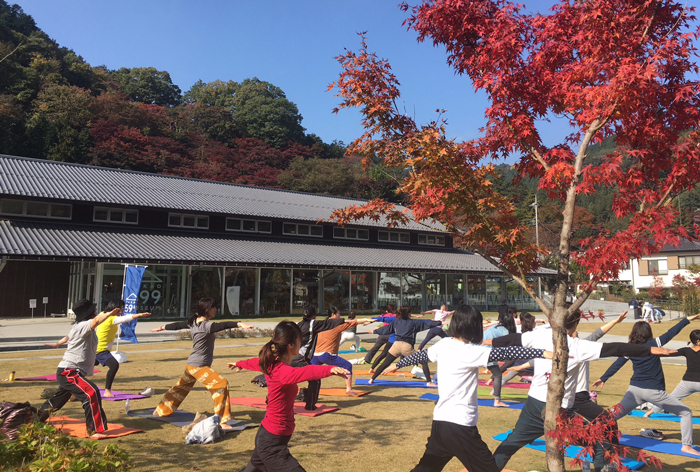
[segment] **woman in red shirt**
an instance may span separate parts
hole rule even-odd
[[[302,331],[296,323],[282,320],[275,328],[272,339],[261,348],[259,357],[227,364],[229,368],[237,372],[243,369],[262,372],[265,376],[268,388],[267,410],[256,436],[253,456],[243,472],[253,472],[270,470],[281,471],[300,471],[304,470],[295,458],[289,453],[288,444],[295,427],[293,406],[298,390],[297,383],[316,380],[335,375],[345,377],[351,373],[347,370],[339,367],[322,365],[310,365],[302,367],[291,367],[292,358],[300,353],[302,338]]]

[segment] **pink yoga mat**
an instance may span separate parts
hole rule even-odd
[[[15,380],[18,381],[56,381],[57,379],[56,374],[53,374],[49,375],[33,377],[16,378]],[[100,371],[96,369],[93,373],[99,373]]]
[[[531,385],[530,383],[508,383],[501,386],[507,388],[512,388],[529,389]],[[488,386],[486,380],[479,380],[479,385],[482,386]]]
[[[150,398],[144,395],[134,394],[125,393],[112,390],[113,398],[105,397],[104,394],[104,389],[100,388],[100,393],[103,401],[124,401],[128,399],[137,399]]]

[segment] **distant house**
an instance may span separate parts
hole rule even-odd
[[[671,287],[673,278],[677,273],[689,278],[690,274],[687,269],[691,265],[700,265],[700,241],[683,240],[679,246],[666,246],[660,253],[651,255],[638,260],[631,260],[627,269],[620,272],[619,278],[620,282],[630,283],[636,292],[642,289],[648,289],[651,285],[655,275],[660,277],[666,287]]]
[[[183,317],[193,312],[200,297],[211,296],[218,300],[224,315],[299,314],[306,303],[314,303],[322,309],[336,304],[341,310],[380,311],[389,303],[411,305],[417,312],[446,303],[451,309],[462,302],[492,310],[504,298],[519,308],[536,308],[520,287],[479,255],[453,248],[452,239],[437,222],[430,226],[413,223],[387,230],[386,223],[367,220],[343,227],[327,221],[334,210],[364,202],[353,199],[280,190],[0,155],[0,317],[29,316],[29,299],[41,302],[48,297],[48,312],[64,313],[78,298],[91,298],[99,304],[121,295],[125,262],[147,265],[138,299],[138,311],[151,311],[155,317]],[[541,269],[539,275],[551,275],[553,271]]]

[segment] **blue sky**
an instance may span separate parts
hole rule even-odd
[[[435,108],[446,109],[450,135],[460,140],[475,138],[484,122],[485,96],[474,92],[467,78],[456,75],[446,64],[444,50],[416,41],[416,32],[410,32],[401,24],[407,15],[398,8],[398,0],[321,0],[285,1],[257,0],[249,1],[199,0],[122,0],[109,2],[89,0],[13,0],[35,19],[37,25],[62,46],[72,49],[93,66],[104,65],[111,69],[152,66],[169,72],[174,82],[185,92],[197,81],[229,80],[240,81],[253,77],[268,81],[281,88],[298,107],[307,132],[317,134],[326,142],[340,140],[348,144],[362,133],[359,115],[356,111],[343,110],[337,115],[331,114],[339,99],[326,89],[339,76],[340,68],[334,57],[343,53],[345,49],[358,50],[360,42],[357,32],[367,31],[368,48],[389,60],[401,84],[406,109],[420,124],[435,118]],[[550,145],[560,141],[565,128],[562,124],[552,124],[545,132],[545,143]],[[539,0],[527,3],[531,10],[545,11],[554,1]]]

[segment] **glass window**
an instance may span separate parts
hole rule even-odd
[[[481,275],[468,275],[467,282],[467,304],[475,307],[481,310],[486,308],[486,283],[485,276]]]
[[[261,269],[260,290],[260,311],[261,315],[276,314],[286,315],[291,313],[290,304],[291,270],[287,269]]]
[[[345,236],[345,229],[341,227],[334,227],[333,232],[334,239],[335,238],[344,238]]]
[[[379,231],[378,234],[378,241],[382,242],[389,241],[389,232],[387,231]]]
[[[502,281],[503,277],[497,277],[487,276],[486,279],[487,301],[489,307],[493,306],[494,307],[498,306],[503,298]]]
[[[209,226],[209,217],[207,216],[198,216],[197,219],[197,227],[200,228],[207,229]]]
[[[6,199],[2,199],[0,208],[2,213],[9,214],[20,215],[24,214],[24,202],[19,200]]]
[[[463,303],[464,297],[464,291],[466,284],[466,277],[462,274],[447,274],[446,301],[449,310],[451,310]]]
[[[334,305],[342,311],[344,317],[349,309],[350,271],[326,270],[323,273],[323,299],[322,308],[326,310]]]
[[[353,271],[351,275],[351,309],[358,311],[360,313],[367,313],[376,312],[378,308],[376,301],[375,284],[376,276],[376,272],[369,272]]]
[[[226,221],[226,228],[227,230],[238,231],[241,229],[241,223],[242,223],[240,219],[232,218],[227,218]]]
[[[301,314],[305,306],[309,304],[313,304],[321,311],[319,283],[319,270],[313,270],[293,269],[294,286],[293,291],[293,299],[292,314]]]
[[[426,235],[421,234],[419,235],[418,236],[418,244],[427,244]]]
[[[187,227],[195,227],[196,225],[195,220],[196,222],[196,217],[193,215],[182,215],[182,226]]]
[[[309,226],[307,225],[297,225],[297,231],[299,235],[309,235]]]
[[[357,239],[357,231],[356,229],[348,228],[346,230],[346,238],[351,239]]]
[[[679,268],[684,269],[688,268],[692,265],[700,265],[700,256],[686,256],[682,257],[679,257]]]
[[[402,294],[401,305],[407,305],[412,307],[413,312],[420,312],[422,309],[423,303],[423,275],[418,273],[402,273]]]
[[[225,279],[225,292],[224,309],[222,310],[226,315],[255,316],[255,298],[257,283],[257,269],[253,268],[248,268],[224,267]]]
[[[661,260],[648,260],[649,266],[649,275],[668,275],[667,260],[665,259]]]
[[[380,311],[384,309],[389,304],[393,304],[398,307],[400,305],[401,285],[401,274],[398,272],[379,272],[378,292],[377,301]]]
[[[110,209],[109,212],[109,218],[110,222],[122,222],[123,218],[123,214],[122,210],[116,209]]]
[[[138,211],[136,210],[125,210],[124,213],[124,221],[127,223],[137,223],[138,221]]]
[[[256,231],[256,221],[254,220],[243,220],[243,222],[242,227],[243,231],[254,232]]]
[[[436,236],[436,244],[439,245],[444,246],[445,244],[445,237],[443,236]]]
[[[181,214],[171,213],[169,215],[169,226],[177,226],[177,227],[181,226]]]
[[[359,229],[357,235],[358,233],[358,239],[367,240],[369,239],[369,231],[364,229]]]
[[[426,274],[425,284],[426,290],[426,309],[439,309],[442,304],[446,304],[446,300],[445,296],[446,292],[446,279],[444,274]]]
[[[405,243],[409,243],[410,241],[410,234],[408,233],[399,233],[400,238],[400,242]]]
[[[313,236],[318,237],[322,237],[323,235],[323,227],[320,225],[312,225],[310,228],[310,235]]]
[[[391,242],[398,242],[399,240],[399,234],[395,232],[390,232],[389,234],[389,238]]]
[[[26,215],[31,216],[42,216],[44,217],[49,216],[49,204],[44,202],[26,202]]]
[[[271,233],[271,222],[267,221],[258,221],[257,224],[258,226],[257,231],[261,233]]]
[[[108,221],[109,215],[109,211],[107,208],[99,207],[95,207],[94,210],[94,220],[97,221]]]
[[[72,206],[70,205],[58,204],[52,203],[50,211],[51,213],[51,217],[56,218],[71,219],[71,214]]]
[[[197,311],[198,303],[201,298],[210,297],[216,301],[219,307],[223,306],[221,298],[222,294],[223,272],[223,268],[219,267],[193,266],[191,270],[191,287],[190,298],[191,302],[189,314],[193,314]],[[222,312],[219,309],[219,314]]]
[[[296,228],[295,224],[288,223],[284,223],[283,226],[283,233],[287,235],[293,235],[297,234]]]

